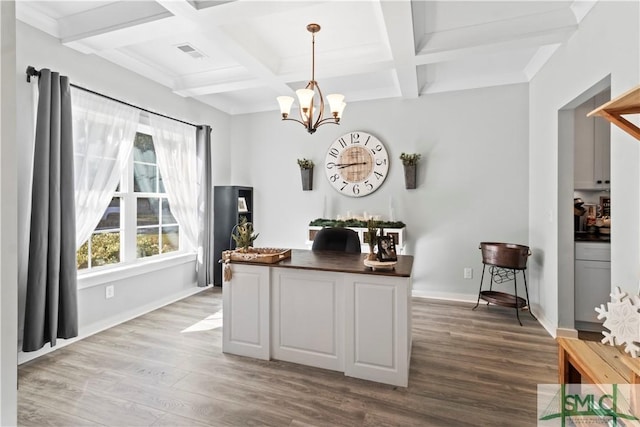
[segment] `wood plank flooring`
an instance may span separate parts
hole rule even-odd
[[[222,330],[218,329],[181,333],[184,329],[222,309],[221,289],[215,287],[19,366],[19,425],[24,426],[229,426],[252,425],[279,426],[536,426],[536,384],[557,382],[557,352],[555,342],[527,312],[520,313],[524,326],[518,326],[513,309],[482,305],[474,311],[469,304],[413,298],[413,345],[408,389],[346,377],[340,373],[277,361],[261,361],[221,353]]]

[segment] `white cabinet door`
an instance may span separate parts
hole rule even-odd
[[[605,261],[610,261],[611,245],[610,243],[602,242],[575,242],[575,259],[578,260]]]
[[[607,303],[610,299],[611,286],[610,271],[610,261],[575,260],[575,321],[601,323],[604,321],[597,319],[597,314],[594,308]]]
[[[610,99],[610,91],[604,91],[575,109],[574,122],[574,188],[578,190],[605,190],[610,188],[610,126],[607,121],[596,117],[587,117],[587,114]]]
[[[346,302],[346,340],[345,375],[406,387],[408,383],[408,374],[411,343],[411,299],[411,280],[407,278],[396,278],[366,275],[350,275],[345,278]]]
[[[603,189],[610,189],[610,125],[608,121],[595,116],[594,121],[595,161],[595,174],[596,186]],[[610,100],[610,91],[605,91],[595,96],[595,107],[602,105]]]
[[[596,179],[595,175],[596,151],[595,146],[594,119],[587,117],[587,114],[595,108],[595,101],[592,97],[589,101],[575,108],[574,123],[574,189],[594,189]]]
[[[343,275],[338,273],[281,268],[273,268],[271,277],[272,285],[272,354],[274,359],[282,360],[331,370],[344,371],[344,296]]]
[[[265,266],[245,265],[237,263],[231,264],[232,276],[231,281],[223,281],[223,352],[252,357],[266,360],[270,360],[270,282],[269,267]]]

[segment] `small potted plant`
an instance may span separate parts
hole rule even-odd
[[[413,153],[409,154],[404,152],[399,155],[404,167],[405,181],[405,189],[416,189],[417,164],[421,157],[421,154],[417,153]]]
[[[248,252],[254,241],[259,235],[259,233],[254,235],[254,231],[252,223],[247,221],[246,217],[243,217],[241,221],[237,226],[235,231],[232,235],[233,240],[235,241],[236,245],[240,252]]]
[[[313,170],[314,164],[312,160],[304,158],[296,160],[300,168],[302,181],[302,187],[303,191],[307,191],[312,190],[313,178]]]

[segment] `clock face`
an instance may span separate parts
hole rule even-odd
[[[325,161],[325,172],[330,184],[340,193],[352,197],[360,197],[368,195],[377,190],[387,177],[389,165],[388,155],[383,143],[374,136],[368,133],[355,131],[345,134],[334,141],[329,148]]]

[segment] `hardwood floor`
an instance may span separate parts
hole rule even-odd
[[[557,382],[557,352],[555,342],[527,312],[521,313],[524,326],[519,326],[512,309],[482,305],[473,312],[469,304],[413,298],[413,345],[408,389],[345,377],[340,373],[277,361],[261,361],[221,353],[222,329],[186,332],[182,330],[222,309],[221,291],[216,287],[70,345],[19,367],[19,426],[63,426],[104,425],[115,426],[225,426],[252,425],[287,426],[424,426],[492,425],[519,426],[536,425],[536,384]]]

